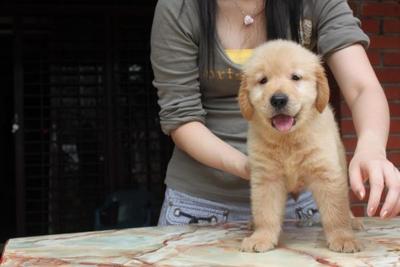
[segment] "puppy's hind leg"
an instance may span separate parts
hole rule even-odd
[[[264,252],[272,249],[277,245],[281,228],[286,200],[286,191],[285,186],[282,180],[276,179],[275,180],[259,179],[252,177],[251,180],[251,198],[253,221],[255,231],[251,236],[244,239],[241,246],[241,250],[247,252]]]
[[[361,243],[356,239],[353,233],[350,212],[347,184],[345,178],[337,178],[337,179],[320,174],[319,179],[314,180],[309,186],[317,203],[321,217],[322,222],[329,248],[334,251],[339,252],[346,252],[348,253],[360,251],[362,247]]]

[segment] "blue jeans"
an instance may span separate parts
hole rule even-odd
[[[158,223],[159,226],[170,225],[174,225],[194,223],[219,223],[241,221],[249,221],[251,217],[251,210],[249,205],[233,205],[220,203],[196,197],[168,188],[167,188]],[[316,204],[309,191],[304,191],[299,197],[296,202],[292,197],[288,199],[286,204],[285,215],[285,220],[297,220],[299,224],[309,226],[320,221],[319,214]]]

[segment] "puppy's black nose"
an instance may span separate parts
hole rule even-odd
[[[271,105],[277,109],[280,109],[287,105],[288,100],[288,96],[286,94],[278,93],[276,94],[274,94],[270,99],[270,101]]]

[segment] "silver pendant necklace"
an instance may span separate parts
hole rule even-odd
[[[254,14],[253,15],[245,12],[244,11],[240,6],[237,0],[234,0],[234,2],[238,9],[239,9],[243,16],[243,23],[245,26],[249,26],[253,24],[255,20],[256,17],[264,10],[265,6],[265,0],[263,6],[259,11],[255,13],[255,9],[252,13]]]

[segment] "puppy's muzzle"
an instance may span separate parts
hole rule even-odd
[[[288,102],[288,96],[285,94],[281,93],[277,93],[271,96],[270,101],[271,106],[275,108],[276,110],[280,110],[286,106]]]

